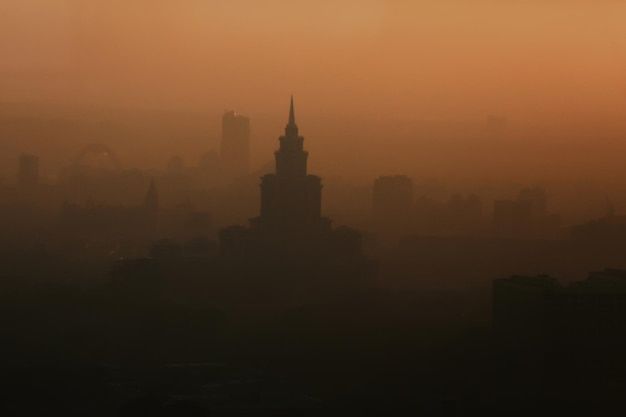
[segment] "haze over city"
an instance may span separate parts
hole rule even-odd
[[[255,117],[253,160],[261,166],[273,145],[268,138],[283,122],[279,115],[286,95],[297,94],[313,149],[328,156],[317,162],[325,174],[362,179],[378,174],[370,166],[392,172],[395,165],[425,176],[452,176],[450,165],[464,173],[455,179],[509,174],[517,180],[536,169],[533,180],[576,175],[616,179],[612,170],[604,175],[599,168],[605,157],[611,166],[617,162],[615,155],[624,150],[621,138],[626,131],[622,111],[626,104],[626,30],[621,23],[626,13],[626,5],[614,1],[532,2],[392,1],[214,1],[141,1],[5,0],[0,13],[0,103],[35,105],[62,112],[63,117],[77,118],[88,109],[169,111],[188,114],[181,124],[188,136],[163,135],[161,149],[127,156],[133,165],[154,166],[170,149],[181,148],[189,158],[200,144],[216,139],[205,128],[226,108]],[[526,142],[511,155],[496,146],[472,153],[480,134],[466,127],[483,123],[489,115],[506,117],[513,137]],[[123,155],[123,149],[148,145],[153,140],[149,131],[115,147]],[[526,156],[546,153],[551,161],[534,160],[534,165],[517,166],[516,154],[532,149]],[[376,152],[382,160],[367,164],[346,153],[356,145],[359,151]],[[441,141],[461,140],[458,147]],[[382,133],[370,134],[377,123]],[[498,158],[507,162],[489,167]],[[463,157],[469,151],[475,164]],[[435,157],[422,157],[432,149]],[[64,138],[52,137],[61,146]]]
[[[225,410],[414,410],[421,415],[513,415],[590,413],[598,416],[624,407],[626,330],[626,85],[626,3],[606,0],[332,0],[0,0],[0,335],[0,413],[4,415],[201,416]]]

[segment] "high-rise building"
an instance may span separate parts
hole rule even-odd
[[[261,179],[261,206],[260,215],[250,220],[250,227],[234,226],[220,230],[220,253],[227,258],[237,258],[244,257],[249,260],[253,258],[260,259],[265,262],[287,261],[296,262],[308,257],[320,257],[328,259],[339,256],[354,256],[361,253],[361,236],[359,232],[346,228],[331,229],[331,220],[321,215],[321,178],[307,173],[307,163],[308,153],[303,147],[304,138],[300,135],[295,119],[293,96],[290,105],[289,117],[284,136],[279,137],[279,148],[275,153],[276,173],[264,175]]]
[[[322,186],[320,177],[313,175],[307,174],[307,163],[308,153],[303,147],[304,138],[299,135],[298,127],[295,121],[295,113],[292,96],[290,106],[289,119],[285,129],[285,134],[279,138],[280,146],[275,153],[276,173],[263,176],[261,184],[261,215],[252,220],[252,226],[257,228],[277,230],[330,230],[330,220],[321,216],[321,194]]]
[[[303,145],[304,138],[298,133],[292,96],[290,105],[289,116],[284,135],[279,137],[279,148],[275,153],[276,172],[261,177],[261,206],[260,215],[250,220],[250,227],[235,225],[219,230],[219,256],[221,268],[233,277],[234,286],[248,285],[254,288],[256,300],[264,300],[264,308],[282,305],[300,305],[335,291],[342,292],[360,285],[375,276],[378,267],[362,254],[362,234],[354,229],[343,227],[331,229],[331,220],[321,216],[321,178],[307,173],[307,162],[308,154]]]
[[[19,163],[18,182],[21,187],[29,187],[36,186],[39,182],[39,159],[37,156],[26,154],[22,154],[19,159]]]
[[[536,187],[534,188],[525,188],[521,190],[517,200],[496,200],[494,203],[494,221],[495,233],[500,236],[507,237],[543,237],[543,238],[560,236],[560,216],[549,213],[546,193],[542,188]]]
[[[240,115],[233,111],[226,111],[222,118],[222,136],[220,148],[220,157],[223,164],[223,168],[230,174],[235,176],[247,174],[249,170],[250,148],[250,118]]]

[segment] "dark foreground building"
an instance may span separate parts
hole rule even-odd
[[[626,361],[623,354],[626,344],[626,271],[610,269],[598,272],[592,272],[586,280],[563,286],[555,279],[547,276],[530,277],[518,276],[495,280],[493,286],[493,308],[494,330],[506,349],[519,352],[528,357],[535,355],[543,358],[547,367],[564,366],[570,369],[607,371],[626,368]]]

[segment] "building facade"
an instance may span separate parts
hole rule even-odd
[[[250,226],[231,226],[220,231],[220,254],[226,259],[240,259],[285,265],[289,263],[298,268],[308,262],[323,263],[333,259],[357,258],[361,256],[361,235],[358,231],[347,228],[332,229],[330,219],[323,217],[321,212],[322,186],[321,178],[307,173],[308,152],[303,147],[304,138],[299,135],[292,96],[290,105],[289,116],[284,135],[279,137],[279,148],[275,153],[276,172],[261,177],[260,214],[250,220]]]
[[[222,168],[231,176],[236,177],[248,174],[250,161],[250,119],[233,111],[226,111],[222,118],[222,133],[220,147],[220,157],[222,164]]]
[[[276,233],[298,231],[329,231],[331,224],[329,220],[321,216],[322,188],[321,178],[307,173],[307,164],[308,154],[303,145],[304,139],[300,134],[295,120],[293,96],[290,105],[289,120],[286,126],[284,135],[279,138],[279,148],[275,153],[275,174],[267,174],[261,178],[261,201],[260,216],[251,220],[252,228],[270,230]]]

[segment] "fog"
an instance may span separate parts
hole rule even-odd
[[[285,118],[288,94],[296,95],[299,121],[312,155],[311,167],[322,175],[369,183],[377,174],[396,173],[461,182],[585,180],[623,181],[617,168],[626,130],[622,113],[626,105],[626,28],[621,24],[626,16],[626,6],[616,1],[515,1],[501,2],[345,0],[337,1],[232,1],[4,0],[0,6],[0,100],[3,118],[14,121],[2,130],[2,140],[14,159],[17,148],[38,154],[45,151],[50,175],[86,143],[84,131],[115,148],[128,166],[157,167],[174,153],[182,153],[192,165],[198,153],[216,148],[219,118],[224,109],[233,109],[253,120],[252,161],[257,168],[270,160]],[[54,119],[64,128],[21,128],[15,117]],[[506,117],[506,131],[485,139],[484,125],[489,115]],[[101,132],[101,124],[110,126],[108,135]],[[11,145],[18,132],[21,144]],[[379,158],[362,158],[374,152]]]
[[[25,415],[196,416],[226,409],[414,409],[422,415],[530,415],[550,410],[554,416],[624,407],[626,331],[626,117],[626,3],[615,0],[0,0],[0,335],[0,379],[3,415]]]

